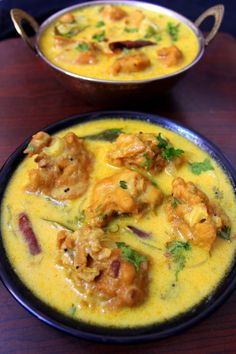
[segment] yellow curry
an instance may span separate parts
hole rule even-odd
[[[192,29],[182,22],[163,13],[158,13],[131,5],[114,5],[106,4],[82,7],[66,13],[59,17],[44,30],[41,36],[39,45],[40,49],[47,59],[55,65],[69,72],[91,78],[110,80],[140,80],[160,77],[177,72],[190,64],[196,57],[199,51],[198,40]]]
[[[10,262],[21,279],[34,294],[46,303],[64,314],[83,321],[113,327],[132,327],[163,322],[189,310],[211,295],[230,269],[235,254],[236,204],[232,186],[228,178],[216,161],[204,151],[183,137],[160,126],[140,121],[117,119],[100,120],[73,126],[52,136],[44,132],[35,133],[25,152],[26,157],[16,170],[6,190],[2,210],[1,220],[3,240]]]

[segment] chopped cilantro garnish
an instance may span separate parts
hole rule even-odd
[[[72,304],[70,308],[69,307],[69,311],[68,311],[71,316],[74,316],[76,312],[77,309],[75,304]]]
[[[210,160],[206,158],[203,162],[199,162],[189,163],[190,167],[192,173],[196,175],[200,175],[203,172],[205,172],[210,170],[214,170],[214,168],[211,164]]]
[[[89,49],[89,45],[86,43],[79,43],[76,47],[76,49],[85,52],[83,51],[88,51]]]
[[[133,249],[129,246],[127,245],[123,242],[116,242],[117,247],[122,250],[122,257],[127,261],[133,264],[137,273],[138,271],[139,273],[141,265],[143,262],[147,262],[147,257],[139,254]]]
[[[175,266],[175,275],[177,281],[179,272],[183,270],[185,266],[186,262],[186,251],[190,251],[191,249],[191,245],[187,242],[177,241],[173,241],[169,243],[168,242],[166,249],[167,252],[171,254],[171,257]]]
[[[124,189],[128,189],[128,186],[126,181],[122,180],[119,182],[120,187]]]
[[[103,21],[98,21],[96,25],[97,28],[103,27],[105,24],[105,22]]]
[[[151,168],[152,164],[152,158],[146,153],[143,154],[143,155],[145,158],[144,163],[143,161],[142,166],[146,168],[148,172]]]
[[[214,197],[217,199],[223,199],[224,195],[223,196],[223,191],[222,191],[217,187],[213,187]]]
[[[136,28],[129,28],[125,27],[124,30],[125,32],[130,33],[138,32],[138,29]]]
[[[149,38],[157,34],[158,33],[156,29],[152,26],[149,26],[147,29],[145,36],[145,38]]]
[[[231,228],[227,226],[224,226],[219,232],[218,230],[217,236],[225,240],[230,241],[231,241]]]
[[[105,38],[105,31],[103,31],[101,32],[96,34],[92,36],[92,39],[98,42],[102,42]]]
[[[177,205],[182,203],[181,200],[177,199],[179,198],[173,197],[171,203],[172,207],[175,208],[177,207]]]
[[[162,156],[166,158],[168,161],[172,161],[174,158],[175,157],[179,157],[185,152],[181,149],[175,149],[166,139],[162,138],[161,134],[159,133],[157,137],[157,139],[159,142],[158,146],[162,151]]]
[[[32,144],[28,144],[27,149],[29,152],[34,152],[35,149],[33,145]]]
[[[174,42],[178,40],[178,36],[179,32],[180,23],[179,23],[175,25],[171,22],[168,22],[167,25],[167,31],[169,34],[171,38]]]

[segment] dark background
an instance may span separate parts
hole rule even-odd
[[[12,37],[16,37],[17,35],[12,25],[9,14],[10,8],[20,8],[30,13],[40,23],[53,13],[68,6],[83,2],[80,0],[0,0],[0,40]],[[193,21],[204,11],[208,8],[222,2],[225,6],[225,16],[220,30],[226,32],[230,33],[236,36],[236,0],[157,0],[146,0],[150,2],[168,7],[178,12]],[[201,28],[204,30],[208,30],[211,24],[209,19],[205,23]]]

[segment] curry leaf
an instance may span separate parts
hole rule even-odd
[[[214,168],[211,164],[211,162],[210,160],[206,158],[203,162],[199,162],[189,163],[190,167],[192,173],[196,175],[199,175],[203,172],[209,171],[210,170],[214,170]]]
[[[69,311],[68,311],[71,316],[74,316],[76,312],[77,309],[75,304],[72,304],[70,308],[69,307]]]
[[[123,259],[133,264],[135,268],[136,272],[139,272],[142,263],[147,262],[147,257],[142,255],[141,255],[129,246],[127,245],[123,242],[116,242],[117,247],[122,250],[122,255]]]
[[[115,141],[118,136],[122,133],[122,129],[118,128],[112,128],[100,132],[96,134],[90,135],[88,135],[80,138],[92,140],[95,140],[107,141],[111,142]]]
[[[120,180],[119,184],[121,188],[126,189],[128,189],[128,186],[126,181],[122,180]]]
[[[217,236],[227,241],[231,241],[231,228],[227,226],[224,226],[219,232],[218,230]]]

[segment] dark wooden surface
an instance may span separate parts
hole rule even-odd
[[[105,345],[84,341],[59,332],[47,326],[26,312],[10,295],[0,282],[0,353],[27,353],[31,354],[50,353],[96,353],[100,354],[111,353],[134,353],[138,354],[175,353],[236,353],[236,292],[230,297],[226,303],[207,319],[190,329],[179,335],[156,342],[140,345]],[[10,153],[29,135],[47,125],[70,115],[96,110],[101,108],[83,104],[78,97],[73,96],[57,83],[44,63],[32,53],[19,38],[0,42],[0,164],[2,165]],[[154,105],[142,107],[143,111],[155,113],[174,119],[201,133],[217,144],[236,166],[236,43],[234,38],[226,34],[221,33],[209,47],[200,63],[166,96],[158,99]],[[134,102],[133,108],[137,110]]]

